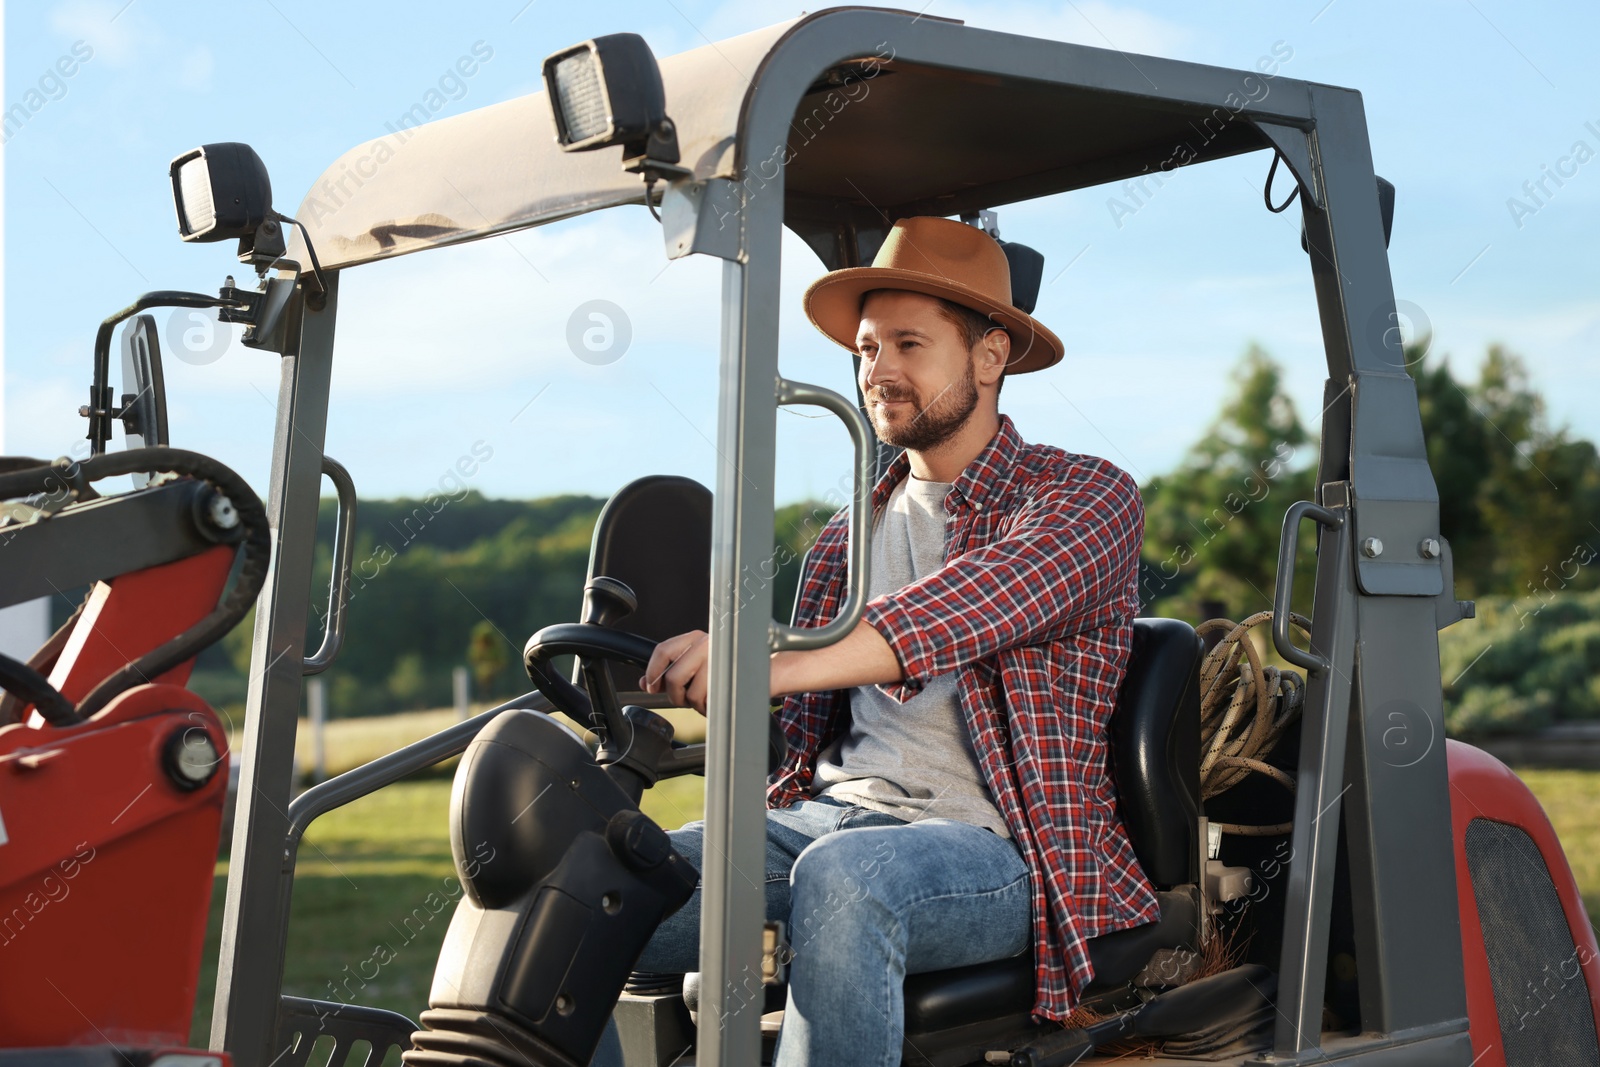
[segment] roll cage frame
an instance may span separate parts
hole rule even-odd
[[[692,177],[671,183],[662,197],[668,255],[698,252],[723,259],[720,373],[713,536],[705,823],[709,862],[704,872],[702,1065],[758,1063],[758,1014],[729,1009],[743,976],[760,975],[764,897],[737,869],[760,869],[764,853],[769,651],[802,644],[772,622],[771,584],[739,581],[770,556],[774,533],[772,479],[743,479],[740,470],[773,470],[778,403],[819,403],[865,424],[838,395],[783,380],[778,371],[780,236],[787,223],[834,269],[867,262],[894,218],[915,214],[952,215],[1149,173],[1171,158],[1173,124],[1228,117],[1187,164],[1265,148],[1279,153],[1297,185],[1328,366],[1315,505],[1291,512],[1278,583],[1293,566],[1294,528],[1304,516],[1317,521],[1316,586],[1303,723],[1273,1052],[1261,1062],[1286,1064],[1365,1055],[1369,1061],[1467,1065],[1470,1058],[1446,769],[1437,630],[1457,619],[1447,545],[1430,559],[1418,545],[1439,535],[1437,490],[1427,462],[1416,395],[1393,325],[1395,304],[1361,96],[1353,90],[1277,76],[1259,101],[1239,94],[1253,73],[999,33],[913,13],[848,7],[806,16],[763,37],[744,85],[729,77],[738,120]],[[211,1043],[244,1067],[267,1067],[275,1058],[295,847],[310,813],[291,816],[291,795],[341,270],[376,258],[529,226],[644,197],[643,186],[611,188],[472,226],[390,227],[422,238],[346,254],[321,245],[327,290],[287,273],[268,281],[269,322],[250,343],[282,354],[268,509],[275,529],[269,581],[258,608]],[[984,182],[954,170],[959,152],[923,154],[942,190],[898,202],[837,193],[841,172],[831,150],[791,153],[800,104],[831,73],[871,55],[885,41],[907,99],[948,89],[1003,107],[982,134],[1003,147]],[[1321,1020],[1340,819],[1347,839],[1363,1034],[1324,1041]],[[1106,119],[1077,129],[1078,156],[1032,172],[1018,167],[1060,134],[1022,114]],[[418,765],[417,759],[391,761],[344,787],[339,804]],[[857,459],[853,530],[863,530],[873,465]],[[1399,758],[1387,741],[1398,722],[1428,746]],[[865,550],[852,554],[851,590],[866,589]],[[596,174],[598,153],[550,162]],[[667,107],[686,128],[685,104],[667,77]],[[853,594],[843,620],[853,626],[865,599]],[[872,111],[861,107],[857,135],[870,136]],[[926,133],[926,148],[967,134]],[[427,763],[448,754],[452,743],[434,742]]]

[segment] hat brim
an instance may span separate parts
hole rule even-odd
[[[805,290],[803,304],[809,320],[826,336],[855,353],[862,298],[867,292],[877,289],[907,290],[945,299],[988,315],[993,321],[1007,329],[1013,344],[1006,368],[1006,374],[1026,373],[1051,367],[1062,359],[1064,348],[1059,338],[1034,318],[1009,305],[1001,304],[965,286],[914,271],[884,267],[859,267],[836,270],[821,277]]]

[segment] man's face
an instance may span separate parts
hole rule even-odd
[[[879,440],[914,451],[929,451],[957,433],[976,409],[979,400],[972,355],[956,325],[943,314],[936,298],[899,289],[872,292],[863,303],[856,348],[861,357],[858,381]]]

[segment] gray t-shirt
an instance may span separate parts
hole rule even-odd
[[[1010,836],[983,778],[960,704],[955,671],[931,678],[922,690],[901,705],[874,685],[856,687],[849,692],[851,722],[847,730],[819,752],[812,787],[813,795],[826,795],[907,820],[938,817],[968,822]],[[918,480],[908,474],[890,495],[872,533],[870,597],[892,593],[944,566],[946,513],[943,502],[953,483]]]

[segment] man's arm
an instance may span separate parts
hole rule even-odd
[[[843,640],[821,649],[778,652],[771,655],[771,697],[794,693],[842,689],[861,685],[899,682],[902,677],[901,667],[887,641],[863,620]],[[691,631],[659,643],[641,680],[642,690],[652,693],[665,692],[676,706],[692,707],[704,714],[707,690],[708,636],[704,631]]]
[[[1135,577],[1143,533],[1143,507],[1137,486],[1125,472],[1105,463],[1077,471],[1072,483],[1050,487],[1020,512],[1004,538],[968,552],[928,576],[869,602],[857,627],[840,643],[821,649],[773,654],[771,696],[875,684],[899,702],[909,700],[932,678],[1005,649],[1046,642],[1096,625],[1122,609],[1121,598]],[[675,702],[704,711],[707,644],[704,631],[693,631],[660,643],[641,683],[646,692],[667,692]]]
[[[863,620],[845,638],[834,644],[820,649],[784,651],[772,654],[771,677],[771,696],[776,697],[796,693],[834,690],[866,685],[899,682],[903,677],[901,666],[889,644],[879,632]]]

